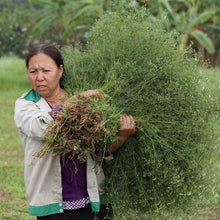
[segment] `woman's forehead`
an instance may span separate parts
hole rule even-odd
[[[55,65],[56,65],[55,61],[49,56],[45,54],[41,53],[38,54],[33,56],[32,56],[29,61],[29,68],[37,67],[41,66],[39,67],[51,67]]]

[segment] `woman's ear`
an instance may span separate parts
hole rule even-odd
[[[63,71],[63,65],[61,64],[59,68],[60,79],[62,77]]]

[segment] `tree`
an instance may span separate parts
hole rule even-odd
[[[179,1],[182,3],[173,3],[172,5],[166,0],[154,0],[152,4],[154,5],[149,5],[149,11],[152,13],[162,14],[165,12],[170,23],[165,27],[169,30],[174,29],[181,33],[181,39],[179,43],[179,49],[183,51],[188,43],[193,41],[197,41],[201,45],[210,53],[214,53],[215,51],[214,45],[211,39],[208,34],[209,34],[206,28],[202,25],[209,20],[213,18],[216,12],[215,10],[208,10],[200,12],[199,11],[200,8],[199,1],[191,0],[185,0]]]
[[[54,28],[59,29],[61,36],[61,41],[65,41],[69,45],[72,37],[74,40],[74,45],[76,49],[78,47],[79,39],[84,33],[88,31],[90,27],[103,13],[103,6],[105,2],[104,0],[55,0],[56,1],[48,0],[49,1],[43,0],[28,0],[32,3],[37,4],[43,6],[43,10],[39,12],[41,14],[36,21],[36,25],[33,30],[33,36],[36,37],[40,35],[44,35],[48,31],[52,30]]]
[[[25,56],[23,55],[27,53],[28,48],[32,47],[32,43],[30,40],[30,32],[32,24],[31,22],[33,19],[35,15],[35,10],[31,7],[29,7],[25,4],[15,4],[14,2],[10,1],[2,0],[0,4],[0,46],[1,48],[0,52],[0,56],[4,56],[10,54],[15,54],[19,56]]]

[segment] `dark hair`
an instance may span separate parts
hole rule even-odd
[[[63,82],[64,74],[65,72],[64,67],[64,63],[62,55],[58,49],[54,46],[49,44],[41,44],[35,47],[30,50],[26,57],[26,66],[28,69],[29,65],[29,61],[33,56],[38,54],[41,53],[48,55],[49,57],[53,59],[56,64],[59,69],[62,64],[63,68],[63,74],[60,80],[60,85],[62,88],[64,87]]]

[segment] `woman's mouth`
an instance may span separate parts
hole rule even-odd
[[[37,89],[40,91],[46,90],[47,87],[42,85],[41,86],[37,86]]]

